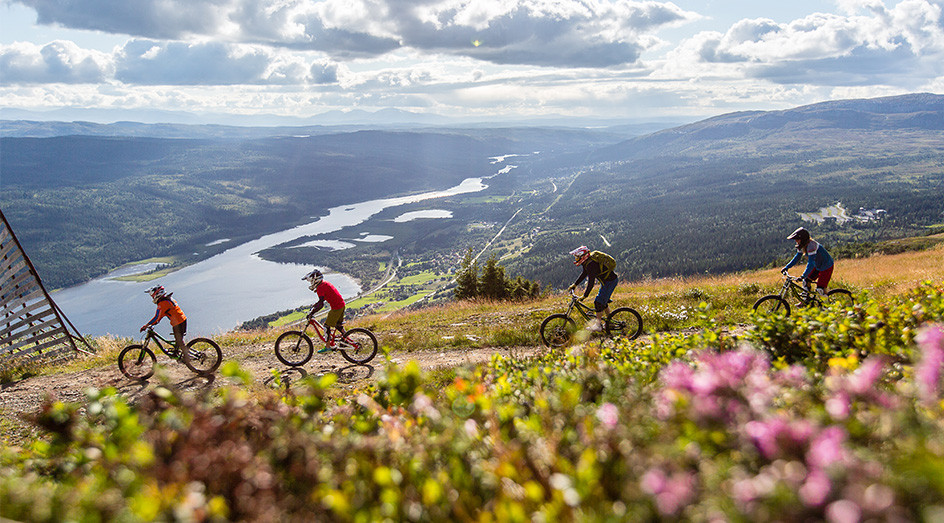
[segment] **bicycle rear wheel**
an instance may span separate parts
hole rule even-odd
[[[761,298],[753,305],[753,310],[760,313],[769,314],[774,314],[782,312],[788,317],[790,314],[790,307],[789,303],[778,295],[769,295]]]
[[[188,369],[195,373],[202,375],[209,375],[216,371],[222,361],[222,352],[219,346],[212,340],[205,338],[196,338],[187,343],[187,352],[181,358]]]
[[[617,336],[624,337],[631,340],[636,338],[641,334],[643,327],[642,318],[636,310],[628,307],[622,307],[614,310],[608,315],[605,325],[606,332],[608,336]]]
[[[377,352],[378,348],[378,343],[373,333],[365,328],[355,328],[346,331],[339,341],[338,346],[338,350],[345,359],[354,364],[364,364],[373,359]]]
[[[121,351],[118,358],[118,363],[120,371],[128,378],[142,381],[146,380],[152,376],[154,372],[156,364],[156,358],[154,353],[149,349],[141,345],[137,344],[128,346]]]
[[[280,335],[277,339],[275,346],[275,353],[279,361],[286,365],[293,367],[305,365],[311,359],[313,352],[313,345],[311,339],[301,331],[289,331]]]
[[[575,321],[565,314],[552,314],[543,321],[540,327],[540,336],[545,346],[553,348],[561,347],[569,343],[577,329]]]
[[[845,289],[834,289],[827,292],[827,296],[830,304],[838,304],[843,308],[848,308],[854,306],[854,301],[852,293]]]

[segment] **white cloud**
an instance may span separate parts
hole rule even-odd
[[[267,50],[246,46],[234,46],[215,42],[191,44],[180,42],[156,42],[148,40],[131,40],[116,55],[115,79],[127,84],[154,85],[229,85],[266,83],[270,78],[266,75],[273,74],[277,83],[300,83],[300,76],[291,77],[292,67],[276,67],[274,71],[269,68],[272,58]]]
[[[22,42],[0,47],[0,76],[5,84],[79,83],[98,83],[106,80],[112,67],[110,56],[99,52],[81,49],[70,41],[55,41],[42,46]]]
[[[788,23],[778,23],[768,19],[751,19],[738,21],[725,32],[702,32],[688,39],[670,53],[664,73],[677,74],[692,70],[766,79],[778,83],[808,83],[824,85],[860,85],[890,82],[904,86],[920,82],[931,71],[944,72],[944,20],[941,2],[932,0],[904,0],[889,10],[879,1],[851,0],[842,3],[850,15],[815,13]]]
[[[36,9],[40,23],[123,34],[150,39],[184,40],[201,37],[233,42],[262,43],[271,46],[323,51],[338,59],[381,55],[405,46],[420,50],[461,55],[501,64],[528,64],[565,67],[590,67],[626,64],[637,61],[641,52],[660,42],[650,34],[657,29],[697,18],[697,14],[685,11],[670,2],[626,0],[531,0],[523,2],[503,0],[450,0],[414,2],[399,0],[284,0],[138,0],[11,0]]]

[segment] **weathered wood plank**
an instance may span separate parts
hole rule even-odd
[[[38,299],[42,299],[43,302],[48,303],[48,300],[46,300],[42,289],[37,288],[29,294],[16,296],[0,300],[0,314],[16,314],[15,308]]]
[[[65,332],[64,328],[60,326],[60,327],[41,332],[35,330],[31,330],[30,333],[22,337],[12,340],[10,344],[5,347],[0,347],[0,350],[15,350],[19,348],[24,347],[40,342],[40,341]],[[48,327],[54,325],[60,325],[56,319],[43,323]]]
[[[39,302],[26,309],[22,309],[17,317],[5,318],[0,318],[0,342],[17,330],[27,326],[31,323],[38,323],[42,318],[54,315],[55,311],[47,302]],[[33,312],[37,307],[49,307],[43,310]],[[16,335],[22,334],[18,332]]]

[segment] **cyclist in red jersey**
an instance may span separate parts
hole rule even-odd
[[[324,281],[323,275],[318,269],[314,269],[302,279],[308,281],[310,290],[314,291],[320,300],[314,305],[309,317],[322,309],[326,301],[331,308],[324,322],[326,329],[326,337],[328,341],[324,348],[317,351],[319,353],[327,353],[335,348],[334,340],[332,334],[332,328],[341,328],[344,316],[345,306],[345,301],[339,292],[331,283]]]
[[[164,317],[168,317],[173,330],[177,349],[181,351],[184,346],[184,338],[187,328],[187,318],[180,307],[171,297],[173,293],[166,293],[163,286],[157,286],[145,291],[152,296],[152,301],[158,306],[157,311],[152,319],[139,329],[143,332],[150,326],[157,325]]]

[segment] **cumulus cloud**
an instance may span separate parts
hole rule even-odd
[[[80,48],[71,41],[55,41],[43,46],[26,43],[17,43],[0,47],[0,76],[6,84],[69,83],[97,83],[105,80],[112,67],[111,58],[105,54]]]
[[[842,3],[848,15],[816,13],[787,23],[779,23],[766,19],[741,20],[729,28],[727,32],[702,32],[685,41],[672,55],[673,60],[706,64],[745,64],[741,70],[751,76],[782,83],[808,83],[824,85],[854,85],[891,81],[912,71],[925,78],[929,70],[944,71],[944,5],[938,0],[905,0],[890,9],[878,0],[846,0]]]
[[[116,79],[127,84],[162,85],[225,85],[267,83],[271,58],[266,51],[248,46],[233,46],[215,42],[196,44],[177,42],[158,42],[150,40],[131,40],[116,55]],[[299,83],[299,78],[283,77],[293,72],[289,66],[278,71],[277,79],[289,83]]]
[[[228,12],[237,7],[234,0],[146,0],[137,1],[116,0],[14,0],[19,3],[33,8],[37,13],[37,20],[39,24],[59,25],[70,28],[92,30],[162,39],[176,39],[194,35],[218,34],[226,30]]]
[[[423,5],[409,11],[410,16],[401,16],[397,19],[405,45],[415,48],[461,55],[500,64],[523,64],[564,67],[603,67],[634,63],[642,53],[660,42],[650,35],[656,29],[695,18],[695,14],[684,11],[670,3],[618,0],[611,2],[542,1],[526,2],[507,2],[499,0],[460,1],[456,0]]]
[[[422,51],[461,55],[501,64],[524,64],[567,67],[595,67],[625,64],[637,61],[641,53],[660,42],[651,33],[662,27],[678,24],[699,17],[668,2],[652,0],[531,0],[523,3],[504,0],[265,0],[259,1],[231,0],[13,0],[37,10],[39,23],[125,34],[152,39],[182,40],[197,37],[325,52],[338,59],[380,55],[404,47]]]
[[[321,61],[313,63],[310,68],[310,82],[313,84],[333,84],[338,83],[338,64],[334,63]]]

